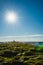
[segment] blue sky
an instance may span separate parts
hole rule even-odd
[[[3,36],[17,36],[19,37],[15,39],[18,39],[20,37],[18,36],[31,35],[36,35],[37,37],[36,33],[37,34],[40,36],[42,34],[43,36],[43,0],[0,0],[0,37]],[[4,17],[5,13],[7,10],[10,11],[8,10],[12,11],[12,10],[17,13],[20,18],[19,19],[16,23],[12,24],[9,24],[5,22]],[[40,37],[42,40],[43,40],[43,37]],[[26,36],[25,39],[29,38]],[[0,38],[3,40],[6,40],[4,39]],[[11,38],[14,39],[16,38]],[[35,37],[35,39],[36,39],[36,38]],[[39,37],[38,37],[38,38],[39,38]]]

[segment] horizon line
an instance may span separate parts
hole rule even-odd
[[[0,36],[0,41],[14,41],[12,40],[21,41],[43,41],[43,34],[32,34],[30,35],[26,34],[28,35],[23,35],[19,36],[21,35],[17,36]]]

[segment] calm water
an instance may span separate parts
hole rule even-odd
[[[38,46],[43,46],[43,42],[35,42],[35,45]]]

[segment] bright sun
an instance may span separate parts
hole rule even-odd
[[[7,12],[5,15],[5,20],[9,23],[13,23],[17,21],[17,17],[18,18],[16,13],[12,12]]]

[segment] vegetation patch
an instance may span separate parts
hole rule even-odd
[[[39,49],[40,48],[32,44],[30,44],[19,42],[7,42],[4,44],[0,44],[0,65],[43,65],[43,47],[42,47]]]

